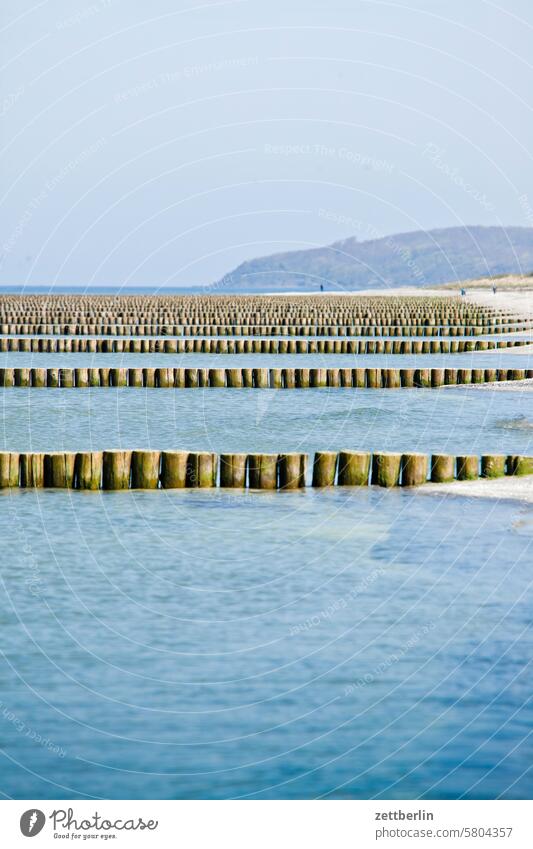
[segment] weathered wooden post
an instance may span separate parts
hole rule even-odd
[[[131,460],[132,488],[137,489],[157,489],[159,480],[160,452],[152,450],[133,450]]]
[[[293,489],[305,487],[308,454],[291,453],[289,454],[280,454],[278,460],[279,489]]]
[[[278,368],[274,368],[269,370],[269,377],[270,387],[274,389],[279,389],[283,388],[283,379],[285,370]]]
[[[219,387],[217,388],[225,387],[226,383],[226,372],[224,368],[211,368],[209,371],[209,385],[212,387]]]
[[[506,455],[482,455],[481,460],[481,475],[485,478],[497,478],[505,475],[506,461]]]
[[[269,388],[269,372],[268,368],[253,368],[253,385],[257,388]]]
[[[20,458],[19,453],[2,451],[0,454],[0,488],[14,488],[19,486],[20,464]]]
[[[99,451],[95,452],[80,452],[76,455],[75,470],[75,478],[77,488],[83,490],[99,490],[102,485],[103,452]]]
[[[238,368],[231,368],[227,370],[227,386],[233,388],[241,388],[243,385],[243,376],[242,369]]]
[[[418,486],[427,482],[428,472],[428,458],[426,454],[416,453],[402,454],[401,467],[401,485],[405,487]]]
[[[382,374],[381,369],[374,368],[366,369],[366,385],[370,388],[382,388]]]
[[[28,368],[15,368],[14,370],[15,386],[20,387],[29,387],[31,384],[31,370]]]
[[[507,459],[507,474],[519,476],[533,474],[533,457],[518,455],[510,455]]]
[[[247,460],[249,487],[253,489],[276,489],[277,483],[277,466],[278,454],[249,454]]]
[[[383,487],[394,487],[399,485],[401,460],[402,455],[388,452],[373,453],[372,462],[372,476],[371,481],[373,485],[377,485]]]
[[[73,488],[75,479],[75,462],[76,454],[71,452],[52,452],[44,455],[44,486],[55,488]]]
[[[163,489],[184,488],[186,485],[188,457],[188,452],[180,451],[161,451],[161,470],[160,475],[161,485]]]
[[[27,488],[41,488],[44,484],[44,453],[28,453],[20,453],[20,486]]]
[[[222,454],[220,457],[220,486],[227,488],[244,488],[246,483],[246,454]]]
[[[100,368],[91,368],[87,371],[89,371],[89,387],[100,387]]]
[[[310,376],[308,368],[297,368],[295,373],[296,383],[296,388],[309,388],[310,384]]]
[[[312,487],[322,487],[333,486],[335,483],[335,477],[338,457],[336,452],[325,451],[319,451],[315,453],[313,467]]]
[[[433,454],[431,461],[431,481],[437,483],[452,482],[455,478],[455,458],[453,455]]]
[[[337,484],[343,486],[353,486],[368,485],[371,456],[369,452],[362,452],[343,450],[338,454],[338,473]]]
[[[129,384],[131,387],[142,388],[143,386],[143,368],[131,368],[129,371]]]
[[[75,384],[77,388],[87,388],[89,385],[89,374],[87,368],[75,368]]]
[[[457,455],[457,480],[473,480],[479,478],[479,459],[477,455]]]
[[[416,369],[414,375],[414,383],[416,387],[421,388],[427,388],[431,387],[431,374],[430,369]]]
[[[216,486],[218,459],[216,454],[205,452],[190,452],[188,456],[187,465],[186,487],[199,487],[203,488]]]
[[[131,450],[109,450],[103,452],[103,488],[106,490],[117,490],[128,489],[130,483],[131,461],[132,454]]]
[[[42,388],[47,386],[47,373],[45,368],[33,368],[31,378],[31,385],[36,388]]]

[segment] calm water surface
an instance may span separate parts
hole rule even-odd
[[[81,493],[20,491],[0,494],[0,530],[2,538],[2,641],[0,733],[3,793],[16,798],[297,798],[322,797],[347,798],[530,798],[533,756],[531,729],[532,513],[521,506],[391,491],[339,489],[322,492],[233,495],[227,492]]]

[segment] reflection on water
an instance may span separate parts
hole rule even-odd
[[[531,540],[523,507],[370,489],[272,494],[193,491],[140,493],[3,492],[0,496],[0,531],[3,543],[1,621],[5,659],[0,667],[2,791],[16,798],[110,797],[115,798],[309,798],[421,798],[530,798],[532,712],[528,666],[531,655]]]

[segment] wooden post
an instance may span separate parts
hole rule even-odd
[[[333,486],[335,483],[335,476],[337,464],[337,452],[325,452],[319,451],[315,453],[313,467],[312,487],[319,487]]]
[[[472,369],[458,369],[457,374],[457,385],[466,385],[472,382]]]
[[[401,386],[404,387],[410,388],[414,387],[414,379],[415,369],[400,369],[401,382]]]
[[[444,369],[433,368],[431,371],[431,386],[435,388],[444,385],[445,379],[445,373]]]
[[[269,370],[266,368],[253,368],[253,385],[257,388],[269,388]]]
[[[506,459],[507,459],[505,455],[482,455],[481,460],[481,475],[485,478],[498,478],[505,475]]]
[[[243,368],[242,371],[243,380],[243,384],[244,388],[254,388],[253,371],[255,371],[251,368]]]
[[[14,383],[14,368],[4,368],[0,370],[1,374],[1,380],[0,385],[4,387],[12,387]]]
[[[423,388],[427,388],[431,386],[431,374],[430,369],[416,369],[414,376],[414,383],[416,387]]]
[[[365,388],[367,384],[367,370],[364,368],[355,368],[352,372],[353,377],[352,386],[359,388]]]
[[[341,368],[340,371],[340,383],[342,387],[353,387],[353,382],[352,369],[350,368]]]
[[[310,368],[310,386],[316,388],[321,388],[327,386],[327,370],[319,368]]]
[[[278,459],[279,479],[279,489],[293,489],[305,487],[306,483],[306,475],[308,454],[291,453],[289,454],[281,454]]]
[[[143,381],[144,387],[149,388],[154,388],[156,384],[155,383],[155,368],[149,367],[143,369]]]
[[[401,377],[399,369],[384,369],[382,370],[384,386],[389,389],[401,387]]]
[[[41,488],[44,484],[44,454],[40,453],[22,453],[20,456],[20,486],[27,488]]]
[[[129,371],[129,385],[132,387],[143,388],[143,368],[131,368]]]
[[[512,455],[507,458],[507,474],[516,475],[516,476],[529,475],[533,474],[533,457],[517,455]]]
[[[310,378],[309,369],[305,368],[297,368],[295,373],[296,383],[296,388],[309,388],[310,384]]]
[[[163,489],[184,488],[186,484],[188,453],[181,451],[161,451],[161,471],[160,475],[161,485]]]
[[[246,481],[246,454],[222,454],[220,457],[220,486],[228,488],[244,488]]]
[[[371,481],[373,485],[377,485],[383,487],[394,487],[399,485],[401,460],[402,456],[401,454],[382,452],[373,455],[372,462],[372,476]]]
[[[277,483],[277,466],[278,454],[252,454],[247,456],[247,462],[249,483],[249,487],[253,489],[276,489]]]
[[[75,383],[76,387],[81,388],[87,388],[89,385],[89,376],[87,368],[75,368]]]
[[[15,368],[14,370],[15,386],[20,387],[29,387],[31,384],[31,370],[28,368]]]
[[[284,369],[277,368],[269,369],[269,375],[270,387],[274,389],[281,389],[283,386],[283,379]]]
[[[75,472],[76,485],[78,489],[85,490],[99,490],[102,485],[103,452],[80,452],[76,455]]]
[[[479,478],[479,459],[477,455],[459,455],[457,458],[457,480],[473,480]]]
[[[366,383],[369,388],[382,388],[382,380],[381,369],[374,368],[366,369]]]
[[[0,454],[0,488],[13,488],[19,486],[20,462],[20,458],[19,453],[2,451]]]
[[[231,368],[227,370],[227,386],[233,388],[239,388],[243,386],[243,378],[242,369],[238,368]]]
[[[212,387],[225,387],[226,383],[226,372],[224,368],[211,368],[209,371],[209,385]]]
[[[120,490],[129,488],[132,452],[129,450],[110,450],[103,452],[103,488],[106,490]]]
[[[190,452],[188,456],[187,465],[186,487],[212,487],[216,485],[218,459],[216,454],[205,452]]]
[[[286,368],[283,370],[284,376],[284,388],[289,389],[294,389],[296,386],[296,370],[293,368]]]
[[[427,482],[428,472],[428,458],[426,454],[416,453],[402,454],[401,467],[401,485],[405,487],[418,486]]]
[[[88,370],[89,376],[89,387],[100,387],[100,370],[97,368],[91,368]]]
[[[51,452],[44,455],[44,486],[56,488],[74,488],[76,453]]]
[[[47,383],[47,373],[45,368],[32,368],[31,385],[34,387],[39,388],[46,387]]]
[[[338,477],[337,484],[343,486],[349,486],[368,485],[371,456],[369,452],[360,452],[344,450],[339,452],[338,465]]]
[[[152,450],[133,450],[131,460],[132,488],[137,489],[156,489],[158,486],[159,478],[160,452]]]
[[[455,457],[451,455],[433,454],[431,462],[431,481],[439,483],[449,482],[455,480]]]

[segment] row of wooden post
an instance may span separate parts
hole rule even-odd
[[[343,337],[373,336],[410,337],[414,336],[433,337],[450,337],[474,336],[515,332],[526,330],[532,326],[530,321],[519,321],[515,319],[511,323],[468,325],[424,325],[412,323],[401,325],[380,324],[299,325],[265,324],[245,325],[237,324],[217,325],[195,324],[184,325],[170,324],[137,324],[131,325],[110,323],[100,324],[46,324],[6,323],[0,324],[0,333],[5,336],[14,335],[30,335],[34,336],[51,335],[84,336],[88,335],[127,336],[292,336]]]
[[[0,368],[0,387],[72,388],[105,387],[186,388],[261,388],[282,389],[334,387],[355,388],[421,388],[520,380],[533,377],[533,370],[521,369],[450,369],[334,368],[159,368]]]
[[[0,488],[62,488],[88,490],[163,489],[220,487],[280,490],[304,488],[307,484],[308,455],[303,453],[263,454],[216,454],[208,452],[162,451],[152,450],[110,450],[112,451],[35,453],[0,452]],[[321,451],[315,452],[312,468],[312,487],[377,485],[383,487],[420,486],[429,480],[440,483],[457,480],[533,474],[533,457],[518,455],[432,455],[417,453],[365,452],[344,450],[339,452]]]
[[[482,340],[409,339],[399,340],[356,340],[340,339],[336,340],[276,339],[225,339],[217,338],[173,339],[165,338],[137,339],[91,339],[83,337],[54,338],[32,337],[0,337],[0,352],[63,353],[162,353],[175,354],[194,353],[217,354],[346,354],[364,355],[377,354],[449,354],[513,348],[532,344],[529,339]]]

